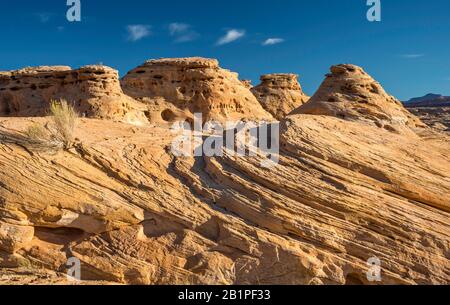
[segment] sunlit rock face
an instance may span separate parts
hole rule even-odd
[[[27,68],[14,71],[0,72],[0,116],[42,116],[48,114],[49,106],[51,100],[65,99],[84,117],[138,121],[145,122],[144,108],[131,98],[125,95],[121,89],[117,71],[105,66],[93,65],[74,70],[66,66],[47,66]]]
[[[216,59],[196,58],[182,58],[151,60],[131,71],[122,79],[122,86],[125,93],[148,104],[151,122],[171,122],[183,119],[193,120],[193,113],[201,113],[204,120],[215,120],[220,122],[244,119],[253,120],[273,120],[272,116],[264,110],[250,91],[238,78],[238,74],[221,68]]]
[[[309,107],[317,106],[317,113],[294,113],[281,120],[279,161],[269,168],[261,166],[269,157],[260,154],[240,156],[227,149],[217,156],[176,156],[170,148],[177,136],[164,124],[136,126],[114,120],[83,118],[77,124],[74,148],[53,153],[35,150],[13,140],[34,124],[46,125],[49,119],[44,117],[23,118],[1,116],[0,124],[0,284],[67,284],[67,261],[74,258],[80,260],[82,284],[338,284],[447,284],[450,280],[450,201],[450,137],[429,128],[417,128],[419,121],[399,107],[376,83],[355,66],[332,67],[333,74],[328,77]],[[148,65],[173,73],[172,79],[183,76],[197,79],[186,83],[211,89],[221,75],[206,71],[218,69],[215,61],[189,60],[162,60]],[[158,96],[172,94],[181,85],[156,85]],[[376,258],[381,264],[381,276],[373,282],[370,260]],[[189,99],[183,105],[180,100],[169,102],[160,97],[162,103],[190,110]],[[368,99],[367,110],[358,112],[362,94]],[[230,75],[246,97],[249,91]],[[213,116],[225,113],[207,108],[205,113]],[[144,86],[152,77],[141,79],[136,76],[136,81]],[[186,71],[181,73],[178,61],[182,61]],[[338,99],[336,105],[325,97]],[[341,117],[338,110],[350,115]]]
[[[261,84],[251,89],[251,90],[263,107],[266,110],[273,115],[276,119],[281,120],[292,111],[307,102],[309,98],[303,91],[298,81],[298,76],[294,74],[269,74],[261,76]]]
[[[393,131],[402,129],[402,127],[421,127],[425,126],[420,120],[405,109],[401,102],[394,97],[386,93],[382,86],[369,75],[361,68],[357,66],[348,64],[344,64],[331,67],[331,73],[327,74],[326,78],[318,90],[307,103],[294,111],[293,114],[310,114],[331,116],[347,120],[365,121],[387,129]]]

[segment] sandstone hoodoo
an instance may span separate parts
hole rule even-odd
[[[253,93],[259,101],[265,110],[272,114],[276,119],[281,120],[292,111],[307,102],[309,98],[303,91],[298,81],[298,76],[294,74],[269,74],[261,76],[261,84],[251,89]]]
[[[183,119],[192,119],[194,113],[203,113],[203,120],[212,120],[221,121],[246,119],[251,120],[273,120],[272,116],[264,110],[250,91],[238,78],[238,74],[221,68],[217,60],[201,58],[178,58],[173,59],[167,59],[151,60],[131,71],[122,79],[122,86],[125,93],[147,104],[149,108],[149,117],[152,122],[171,122]]]
[[[47,114],[50,100],[65,99],[83,116],[95,118],[115,119],[141,123],[146,121],[144,114],[145,108],[136,101],[124,94],[121,88],[117,71],[109,67],[98,65],[93,65],[74,70],[67,66],[52,66],[32,67],[14,71],[0,72],[0,116],[42,116]]]
[[[391,131],[397,130],[403,126],[414,127],[422,127],[426,126],[420,120],[405,109],[401,102],[392,96],[387,94],[380,84],[376,81],[361,68],[357,66],[348,64],[342,64],[331,67],[331,73],[327,74],[326,78],[318,90],[308,102],[294,111],[293,114],[310,114],[332,116],[347,120],[365,121],[387,129]]]

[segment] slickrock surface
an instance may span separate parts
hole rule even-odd
[[[25,278],[29,282],[55,272],[64,273],[67,259],[75,256],[82,261],[82,280],[130,284],[369,284],[367,276],[369,258],[378,257],[382,263],[382,284],[450,284],[450,138],[427,128],[416,128],[410,123],[410,132],[395,133],[367,122],[366,114],[357,115],[350,121],[328,115],[292,114],[282,121],[280,163],[272,168],[261,168],[262,157],[234,157],[226,150],[223,157],[174,157],[169,148],[174,136],[166,127],[136,126],[110,121],[81,118],[76,133],[77,143],[73,149],[55,154],[37,153],[10,140],[35,121],[45,123],[46,118],[0,118],[0,281],[23,278],[24,268],[33,275]],[[48,282],[58,282],[59,274]],[[412,122],[416,121],[412,115],[405,115]],[[394,106],[400,115],[405,111]],[[45,275],[34,273],[39,268]]]
[[[244,119],[255,120],[273,120],[272,116],[264,110],[250,91],[238,78],[237,74],[221,68],[217,60],[193,57],[195,58],[183,58],[151,60],[131,71],[122,79],[122,86],[125,93],[149,105],[149,114],[152,123],[171,122],[187,119],[192,120],[194,113],[202,113],[204,120],[215,120],[220,122]]]
[[[269,74],[261,76],[261,84],[255,87],[251,90],[263,107],[266,110],[273,115],[276,119],[281,120],[285,118],[287,114],[288,114],[308,101],[309,97],[304,93],[298,81],[298,76],[294,74]]]
[[[364,121],[375,124],[380,127],[392,131],[399,131],[405,127],[424,127],[425,125],[420,120],[405,109],[400,101],[386,93],[382,86],[370,76],[361,68],[354,65],[344,64],[331,67],[331,73],[327,75],[325,80],[311,99],[304,105],[295,110],[292,114],[308,114],[332,116],[347,120],[356,121]]]
[[[105,66],[93,65],[74,70],[66,66],[38,67],[6,72],[0,72],[0,116],[42,116],[47,114],[50,100],[63,98],[74,105],[77,111],[84,116],[96,118],[117,119],[133,122],[142,123],[146,121],[144,113],[145,108],[122,92],[117,71]]]

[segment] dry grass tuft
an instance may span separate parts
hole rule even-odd
[[[63,143],[65,150],[71,147],[73,143],[73,138],[76,122],[79,116],[75,109],[64,100],[59,101],[61,102],[52,101],[50,106],[50,110],[55,131],[53,134],[56,140]]]
[[[73,144],[74,132],[79,115],[71,105],[70,106],[66,100],[62,100],[58,101],[51,101],[50,108],[50,116],[51,120],[50,123],[44,126],[39,124],[34,124],[28,128],[25,132],[29,142],[34,146],[40,146],[41,148],[56,149],[67,149],[71,148]]]

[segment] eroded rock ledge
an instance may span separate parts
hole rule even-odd
[[[14,71],[0,72],[0,116],[43,116],[47,114],[50,100],[66,99],[69,103],[73,104],[78,112],[84,116],[93,118],[114,119],[124,120],[132,122],[144,122],[143,108],[131,98],[125,95],[121,89],[117,70],[108,67],[97,65],[90,65],[74,70],[67,66],[50,66],[32,67]]]

